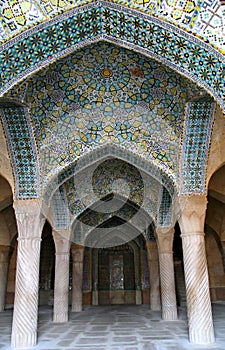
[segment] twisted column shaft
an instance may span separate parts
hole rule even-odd
[[[0,312],[3,311],[4,311],[5,305],[5,299],[7,283],[8,269],[9,250],[9,246],[0,246]]]
[[[37,339],[38,298],[39,276],[39,268],[41,236],[44,221],[41,217],[40,205],[38,200],[19,200],[14,202],[14,206],[18,229],[18,250],[17,259],[16,282],[14,307],[12,331],[12,347],[19,348],[35,346]]]
[[[73,262],[72,281],[72,312],[81,312],[82,310],[82,292],[83,272],[83,267],[84,247],[82,246],[76,245],[74,244],[71,248]]]
[[[187,302],[189,329],[189,337],[191,342],[202,344],[209,344],[215,341],[214,335],[209,287],[207,263],[206,257],[204,235],[204,224],[207,200],[205,196],[198,195],[187,198],[185,204],[181,217],[179,221],[181,227],[184,263],[184,267],[186,286]]]
[[[162,319],[169,321],[177,320],[177,312],[176,295],[175,288],[174,267],[172,247],[174,232],[174,228],[157,228],[156,230],[158,246],[159,256],[160,275],[161,291],[162,313]]]
[[[204,233],[194,233],[190,235],[182,235],[183,252],[184,260],[184,267],[186,284],[188,313],[189,329],[189,333],[190,341],[196,343],[210,343],[214,342],[214,338],[212,317],[210,297],[206,256],[205,252]]]
[[[159,261],[157,247],[157,243],[155,242],[146,242],[146,245],[148,257],[149,276],[150,282],[150,306],[151,310],[156,311],[162,310],[161,309],[160,293],[159,278]]]
[[[55,244],[56,251],[55,268],[55,273],[54,296],[53,319],[53,322],[59,323],[68,322],[68,313],[69,279],[69,269],[70,251],[70,247],[69,234],[65,231],[61,232],[57,231],[53,231],[53,236]]]

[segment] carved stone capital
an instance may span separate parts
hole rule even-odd
[[[174,228],[173,226],[171,227],[157,227],[156,230],[156,234],[158,246],[159,253],[170,253],[172,254],[173,241],[174,235]]]
[[[200,234],[204,232],[204,227],[206,210],[207,206],[207,199],[206,195],[191,195],[185,196],[183,195],[178,197],[179,203],[180,203],[181,213],[179,221],[180,227],[183,235],[184,234],[189,234],[198,233]]]
[[[41,203],[40,199],[29,199],[24,200],[14,200],[13,206],[15,211],[15,213],[18,229],[18,237],[21,238],[36,237],[40,237],[42,232],[43,227],[45,220],[44,216],[42,215],[41,208]]]
[[[157,242],[148,242],[150,241],[146,242],[146,247],[148,256],[148,260],[151,261],[158,261],[158,253]]]
[[[52,233],[53,235],[55,245],[56,253],[56,254],[61,255],[65,254],[66,256],[69,252],[71,243],[70,240],[70,230],[57,230],[57,231],[53,229]]]
[[[79,245],[75,244],[72,244],[71,247],[71,251],[72,255],[73,263],[83,263],[84,250],[84,246]]]

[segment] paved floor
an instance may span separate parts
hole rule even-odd
[[[221,350],[225,350],[225,303],[213,303],[213,311],[214,323],[216,338],[216,343],[209,346],[193,346],[188,341],[188,336],[186,316],[186,311],[183,307],[179,309],[179,320],[174,322],[166,322],[161,320],[160,313],[155,312],[151,312],[147,306],[95,306],[85,307],[83,313],[71,313],[69,322],[65,324],[54,324],[52,321],[52,309],[49,307],[41,307],[39,311],[38,344],[32,350],[140,350],[201,350],[206,349]],[[10,339],[12,315],[12,310],[6,310],[0,314],[0,349],[11,350]]]

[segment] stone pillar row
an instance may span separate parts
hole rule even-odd
[[[12,348],[28,348],[36,345],[37,334],[39,268],[41,235],[45,220],[41,214],[41,205],[38,199],[30,200],[14,200],[14,206],[18,229],[18,246],[16,280],[15,297],[12,330]],[[204,237],[204,225],[207,199],[205,195],[194,195],[192,196],[180,196],[179,201],[181,209],[181,215],[179,221],[182,234],[182,238],[187,299],[189,331],[190,341],[194,343],[207,344],[213,343],[215,339],[213,328],[212,315]],[[156,232],[159,258],[161,289],[162,315],[164,320],[177,320],[177,315],[172,247],[173,242],[174,228],[170,227],[157,227]],[[69,231],[63,231],[57,232],[53,230],[56,249],[56,260],[54,306],[54,322],[66,322],[68,318],[69,254],[70,250]],[[73,264],[73,311],[82,311],[82,289],[83,247],[75,246],[72,248]],[[156,264],[157,256],[153,257],[153,248],[148,244],[148,252],[152,289],[151,302],[153,307],[159,308],[158,291],[158,281],[153,277],[157,270]],[[3,282],[7,274],[7,248],[0,249],[0,276]],[[5,282],[0,290],[0,304],[4,306]]]

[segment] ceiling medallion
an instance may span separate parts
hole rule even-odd
[[[103,76],[101,77],[108,78],[112,77],[113,74],[112,70],[111,70],[107,68],[104,69],[99,73]]]

